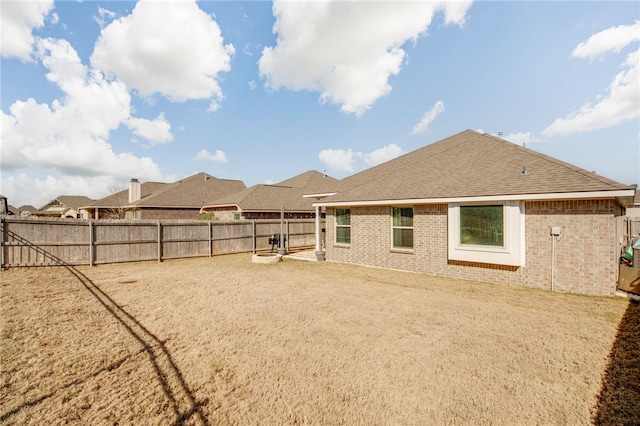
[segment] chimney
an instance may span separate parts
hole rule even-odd
[[[138,179],[132,178],[130,182],[129,183],[129,203],[132,203],[139,200],[141,197],[141,185]]]

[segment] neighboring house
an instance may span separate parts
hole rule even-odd
[[[307,193],[314,193],[335,186],[338,181],[333,178],[312,170],[273,185],[259,184],[222,198],[217,199],[206,204],[201,209],[202,213],[212,212],[216,219],[227,221],[233,220],[272,219],[280,219],[283,212],[285,219],[306,219],[315,217],[315,211],[311,199],[302,197]]]
[[[89,206],[83,206],[81,210],[86,211],[89,218],[96,219],[124,219],[126,214],[128,203],[129,205],[129,188],[115,193],[96,201]],[[160,182],[145,182],[139,184],[139,198],[147,197],[155,191],[169,184]],[[133,179],[128,186],[135,185],[136,179]]]
[[[33,212],[37,210],[34,206],[30,205],[23,205],[17,209],[19,217],[21,218],[25,218],[29,217],[32,213]]]
[[[635,191],[633,187],[622,184],[496,137],[468,130],[342,180],[335,188],[335,194],[327,196],[313,205],[326,208],[326,260],[336,261],[458,278],[594,295],[611,295],[615,294],[619,260],[618,229],[626,207],[632,204]]]
[[[136,179],[132,179],[129,184],[129,189],[109,196],[95,203],[85,205],[82,209],[87,211],[92,218],[157,219],[198,219],[200,209],[207,200],[218,198],[234,193],[246,188],[242,181],[236,180],[219,179],[206,173],[199,173],[170,184],[162,183],[152,183],[142,184]]]
[[[82,215],[79,208],[95,201],[85,196],[76,196],[62,195],[45,204],[44,206],[30,213],[33,216],[48,217],[71,218],[87,218],[84,213]]]
[[[626,215],[631,218],[640,220],[640,192],[636,187],[636,192],[634,200],[633,206],[627,208],[626,211]]]

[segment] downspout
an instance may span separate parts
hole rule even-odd
[[[552,244],[551,265],[551,290],[553,293],[554,289],[554,285],[555,265],[555,238],[552,234]]]
[[[322,251],[321,240],[321,211],[319,206],[315,206],[315,249],[316,253],[318,253]]]

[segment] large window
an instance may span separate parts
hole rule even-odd
[[[489,205],[485,206],[460,206],[460,244],[490,246],[496,246],[500,247],[504,246],[504,205]]]
[[[351,232],[350,213],[350,209],[336,208],[335,225],[335,240],[337,244],[351,244]]]
[[[407,207],[394,207],[392,210],[392,222],[393,244],[393,248],[406,249],[413,249],[413,208]]]
[[[448,259],[453,260],[519,266],[525,266],[525,226],[524,203],[515,202],[492,202],[484,204],[450,204],[448,218]]]

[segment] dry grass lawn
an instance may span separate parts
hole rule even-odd
[[[307,424],[417,425],[434,424],[589,424],[596,415],[598,400],[618,326],[629,305],[625,299],[585,297],[324,262],[316,263],[287,260],[275,265],[253,264],[249,254],[209,258],[72,268],[10,269],[1,273],[0,423],[9,424]]]

